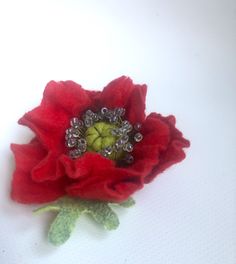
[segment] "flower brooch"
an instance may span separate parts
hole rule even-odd
[[[146,85],[135,85],[130,78],[123,76],[108,84],[102,91],[92,91],[84,89],[73,81],[57,82],[51,81],[46,86],[41,104],[26,114],[19,120],[19,124],[27,126],[35,132],[35,136],[27,145],[12,144],[11,148],[14,153],[16,166],[13,177],[11,195],[12,199],[18,202],[28,204],[47,204],[35,210],[36,213],[50,211],[56,211],[57,215],[50,227],[48,235],[50,242],[55,245],[60,245],[68,239],[80,215],[84,213],[91,215],[95,220],[109,230],[117,228],[119,224],[119,220],[112,207],[116,204],[125,207],[131,207],[135,202],[130,196],[135,192],[151,181],[160,173],[173,164],[179,162],[185,158],[184,148],[189,147],[190,143],[183,137],[181,132],[175,128],[175,116],[165,116],[155,113],[145,116],[145,99],[147,89]]]

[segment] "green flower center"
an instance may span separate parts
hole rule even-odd
[[[104,122],[97,122],[92,126],[87,129],[85,133],[85,138],[87,142],[87,151],[98,152],[99,152],[108,147],[112,147],[116,142],[119,137],[112,135],[111,130],[117,128],[117,126],[113,124]],[[117,160],[122,157],[122,155],[123,151],[120,151],[116,153],[112,153],[109,157],[110,159]]]

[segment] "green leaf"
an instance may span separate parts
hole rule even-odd
[[[77,218],[78,219],[80,214],[78,210],[73,211],[75,210],[67,209],[69,210],[63,209],[57,215],[50,227],[48,235],[49,240],[52,244],[57,246],[62,244],[68,240],[75,226],[76,222]]]
[[[41,207],[36,209],[33,211],[35,214],[39,214],[44,212],[53,211],[60,211],[60,207],[59,205],[55,203],[56,204],[51,204],[44,206]]]
[[[129,198],[123,202],[121,203],[118,204],[123,207],[128,208],[135,205],[135,200],[131,197]]]
[[[57,246],[62,244],[67,241],[71,234],[76,224],[77,219],[79,218],[81,214],[86,213],[92,216],[95,221],[103,225],[105,229],[110,230],[116,229],[119,225],[119,220],[116,214],[110,207],[108,202],[104,202],[89,200],[84,200],[76,198],[64,197],[55,202],[47,205],[45,205],[33,211],[37,214],[42,212],[55,211],[59,213],[57,215],[50,227],[48,235],[49,241],[53,244]],[[123,202],[118,205],[125,207],[129,207],[135,204],[134,199],[130,198],[124,202]]]
[[[93,217],[95,221],[103,225],[105,229],[110,230],[116,229],[119,225],[119,220],[115,212],[111,209],[107,203],[97,202],[90,202],[86,204],[87,212]]]

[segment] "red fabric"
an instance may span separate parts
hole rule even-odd
[[[185,156],[183,149],[189,146],[189,141],[183,138],[182,133],[175,128],[175,120],[173,116],[164,117],[159,114],[153,113],[146,117],[145,110],[146,85],[134,85],[130,78],[123,76],[108,84],[102,91],[86,91],[79,85],[71,81],[61,82],[50,81],[45,89],[41,105],[27,113],[18,122],[29,127],[36,133],[36,139],[25,145],[12,144],[11,148],[15,154],[16,166],[12,182],[12,198],[18,202],[27,203],[42,203],[52,201],[64,195],[107,201],[120,202],[125,200],[136,191],[142,188],[144,184],[150,182],[158,174],[173,164],[181,161]],[[80,116],[88,109],[97,110],[105,106],[109,108],[122,107],[126,109],[126,119],[133,123],[139,122],[143,124],[141,131],[144,137],[142,141],[135,145],[133,153],[135,159],[133,165],[122,167],[117,166],[114,161],[107,159],[96,153],[88,152],[78,159],[71,159],[67,154],[67,150],[65,146],[65,131],[69,127],[70,119],[75,116]]]
[[[61,178],[56,181],[52,181],[36,182],[32,179],[31,174],[32,169],[40,163],[44,159],[48,152],[43,148],[41,143],[37,139],[32,141],[28,144],[22,145],[12,144],[11,148],[15,155],[16,164],[16,168],[13,177],[12,185],[11,198],[15,200],[22,203],[43,203],[55,200],[60,197],[65,195],[65,187],[67,179],[65,177]]]

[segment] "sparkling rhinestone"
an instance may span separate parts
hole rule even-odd
[[[129,164],[133,163],[134,161],[134,157],[132,155],[128,154],[125,156],[125,161]]]
[[[143,135],[140,133],[136,133],[134,136],[134,140],[137,142],[139,142],[143,139]]]
[[[129,142],[125,144],[123,148],[124,151],[131,152],[133,151],[133,145]]]
[[[134,129],[137,131],[139,131],[141,129],[142,125],[141,123],[137,123],[134,125]]]
[[[77,141],[76,139],[73,138],[69,139],[66,143],[66,145],[70,148],[74,147],[76,145]]]
[[[104,115],[109,111],[108,108],[104,107],[101,109],[101,114]]]

